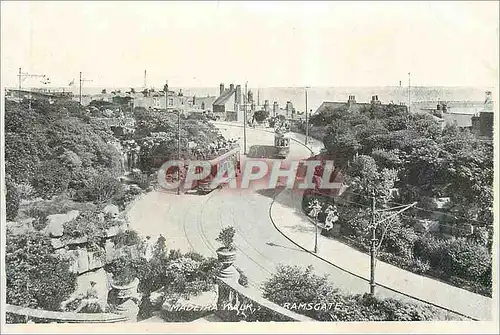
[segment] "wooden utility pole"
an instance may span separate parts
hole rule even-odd
[[[387,221],[405,211],[409,209],[417,204],[417,202],[407,205],[401,205],[394,207],[375,211],[375,197],[372,192],[371,217],[370,223],[372,231],[372,235],[370,251],[370,295],[373,296],[375,295],[375,289],[376,285],[375,281],[376,255],[382,243],[385,233],[383,233],[380,241],[379,241],[377,247],[376,231],[377,227],[384,222]],[[391,211],[394,210],[399,210],[378,222],[375,222],[375,212],[381,212]],[[386,227],[385,230],[389,229],[389,227]]]
[[[93,80],[88,80],[83,78],[82,76],[82,72],[80,72],[79,75],[79,102],[81,106],[82,104],[82,84],[85,82],[90,82]]]
[[[247,116],[247,110],[246,103],[244,103],[244,139],[244,155],[248,154],[247,153],[246,138],[246,134]],[[247,94],[247,83],[249,82],[245,82],[245,97]]]
[[[408,76],[408,112],[412,111],[411,110],[411,75],[409,71]]]
[[[79,72],[79,102],[81,106],[82,104],[82,72]]]
[[[370,250],[370,293],[373,297],[375,294],[375,288],[376,286],[375,279],[376,253],[376,234],[375,211],[375,197],[376,196],[372,195],[371,200],[371,218],[370,222],[372,231],[372,236]]]
[[[22,93],[21,93],[22,77],[22,69],[20,68],[19,67],[19,71],[18,78],[19,76],[18,80],[19,78],[18,86],[19,84],[18,90],[19,88],[18,92],[18,96],[20,101],[21,101]]]
[[[305,144],[307,147],[308,143],[309,129],[308,120],[308,90],[307,92],[308,87],[306,87],[305,90],[305,110],[306,108],[305,114],[306,112],[305,119],[305,125],[306,129]]]

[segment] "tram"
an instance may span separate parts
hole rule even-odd
[[[275,156],[278,158],[285,159],[288,155],[290,151],[290,136],[287,130],[287,129],[282,128],[278,128],[275,132],[274,143],[274,147],[276,148],[276,152]]]
[[[212,182],[217,175],[218,171],[226,165],[231,163],[235,170],[235,178],[241,173],[240,156],[240,148],[241,147],[237,146],[220,156],[209,161],[211,167],[211,171],[209,175],[205,178],[197,182],[195,187],[199,193],[204,194],[211,192],[215,188],[222,186],[218,185],[212,188]],[[222,176],[227,178],[227,173]]]

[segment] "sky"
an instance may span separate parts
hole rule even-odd
[[[410,71],[412,85],[496,87],[498,80],[498,2],[314,2],[310,1],[298,2],[172,2],[104,2],[43,2],[1,1],[1,49],[3,86],[18,86],[17,72],[20,67],[27,73],[48,75],[52,86],[66,86],[74,77],[77,83],[80,71],[87,80],[86,86],[109,87],[142,87],[146,69],[148,86],[162,87],[167,79],[171,87],[218,87],[219,83],[248,83],[249,87],[334,86],[389,86],[407,83]],[[26,79],[24,86],[40,85],[40,79]]]

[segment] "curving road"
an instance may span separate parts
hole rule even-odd
[[[235,243],[238,248],[236,265],[244,271],[249,280],[249,284],[257,288],[275,271],[278,264],[298,265],[305,267],[312,264],[317,274],[328,274],[333,284],[343,291],[354,293],[366,293],[369,289],[369,284],[365,281],[333,266],[299,248],[275,229],[269,215],[269,208],[277,191],[273,189],[234,190],[222,189],[203,196],[197,195],[180,195],[158,191],[147,194],[134,205],[129,213],[131,227],[143,235],[151,235],[154,239],[161,233],[166,237],[168,249],[192,250],[207,256],[216,256],[215,251],[219,246],[215,239],[222,227],[233,226],[236,230]],[[273,145],[273,134],[262,130],[247,128],[247,148],[256,145]],[[224,136],[236,138],[243,136],[243,129],[238,126],[218,124]],[[291,141],[291,155],[303,158],[310,156],[310,151],[297,141]],[[411,301],[407,297],[380,287],[377,290],[377,295]],[[311,247],[314,242],[314,235],[311,234]]]

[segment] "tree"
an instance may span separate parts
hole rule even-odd
[[[263,121],[267,118],[269,117],[269,112],[265,110],[259,110],[254,113],[255,120],[258,122],[262,122]]]
[[[348,162],[352,160],[357,152],[362,148],[361,144],[357,140],[354,132],[347,128],[332,128],[326,136],[324,140],[325,147],[328,153],[334,157],[334,163],[336,167],[343,169],[347,167]]]
[[[50,238],[41,233],[35,232],[29,232],[19,235],[14,235],[8,231],[6,242],[6,286],[7,304],[50,310],[59,310],[61,302],[68,298],[76,288],[76,274],[69,272],[69,262],[53,254]]]
[[[106,94],[107,93],[106,89],[103,89],[101,92],[101,94]]]

